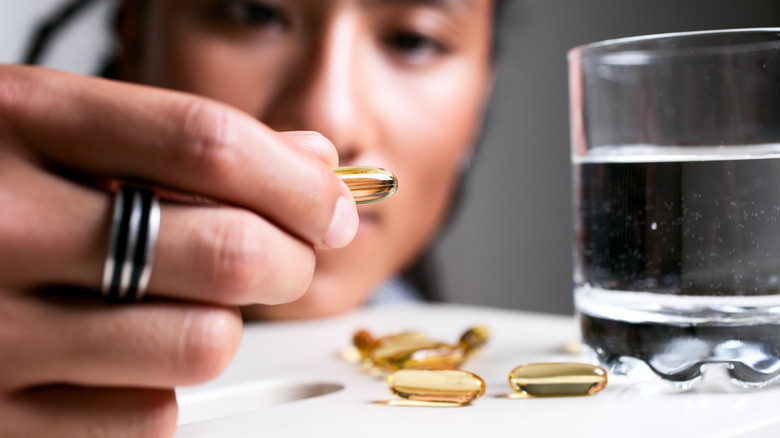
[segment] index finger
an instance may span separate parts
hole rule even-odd
[[[74,169],[113,178],[137,180],[213,198],[250,209],[268,218],[289,232],[319,247],[334,248],[346,245],[355,234],[358,220],[351,194],[329,168],[338,160],[333,145],[325,138],[315,133],[287,134],[276,132],[244,113],[225,105],[192,95],[29,67],[8,66],[0,68],[0,120],[5,120],[11,141],[23,142],[48,158]]]

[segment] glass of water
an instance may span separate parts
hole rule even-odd
[[[574,48],[569,54],[571,145],[574,188],[574,296],[584,343],[612,373],[623,373],[641,363],[680,388],[691,388],[713,364],[721,364],[742,387],[761,387],[780,377],[780,29],[743,29],[656,35],[607,41]]]

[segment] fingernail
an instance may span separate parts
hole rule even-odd
[[[321,134],[315,131],[283,131],[282,134],[298,137],[323,137]]]
[[[339,248],[345,246],[352,241],[357,231],[359,220],[355,205],[342,195],[337,201],[332,220],[328,230],[323,240],[326,245],[331,248]]]

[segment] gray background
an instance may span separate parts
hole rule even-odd
[[[780,0],[717,1],[713,0],[510,0],[505,14],[497,89],[488,119],[485,136],[471,171],[463,202],[453,222],[436,246],[445,299],[455,302],[569,314],[573,311],[571,300],[571,234],[570,183],[566,51],[573,46],[605,39],[653,33],[743,27],[780,26]],[[46,65],[82,73],[91,73],[110,47],[106,25],[110,1],[104,1],[72,24],[61,36],[46,59]],[[62,0],[0,0],[0,62],[20,61],[31,26]]]

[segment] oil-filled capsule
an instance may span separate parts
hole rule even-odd
[[[474,326],[463,333],[459,340],[459,345],[466,350],[467,355],[472,354],[480,349],[489,340],[490,332],[486,326]]]
[[[397,333],[376,338],[368,331],[364,329],[360,329],[353,334],[353,344],[362,355],[366,357],[374,350],[379,347],[383,347],[391,345],[398,345],[407,343],[428,341],[428,337],[424,333],[416,331],[410,331]]]
[[[405,399],[417,401],[447,403],[467,404],[481,397],[485,392],[485,383],[478,375],[469,372],[460,370],[418,370],[404,369],[391,374],[388,378],[388,385],[391,392]]]
[[[374,367],[391,371],[394,369],[391,363],[397,363],[399,358],[419,350],[434,349],[449,346],[443,343],[430,341],[409,341],[411,342],[396,343],[384,346],[377,347],[369,354],[368,358],[370,362]]]
[[[561,396],[592,395],[604,389],[607,383],[607,373],[602,367],[584,363],[530,363],[516,367],[509,375],[509,382],[512,389],[518,392],[534,396]]]
[[[333,169],[337,176],[347,185],[353,196],[356,204],[366,204],[380,201],[390,197],[395,193],[398,187],[398,183],[397,179],[393,173],[377,167],[338,167]]]
[[[439,345],[431,348],[423,348],[399,354],[389,359],[386,366],[391,371],[403,369],[453,370],[459,368],[466,358],[467,354],[466,350],[459,346]]]

